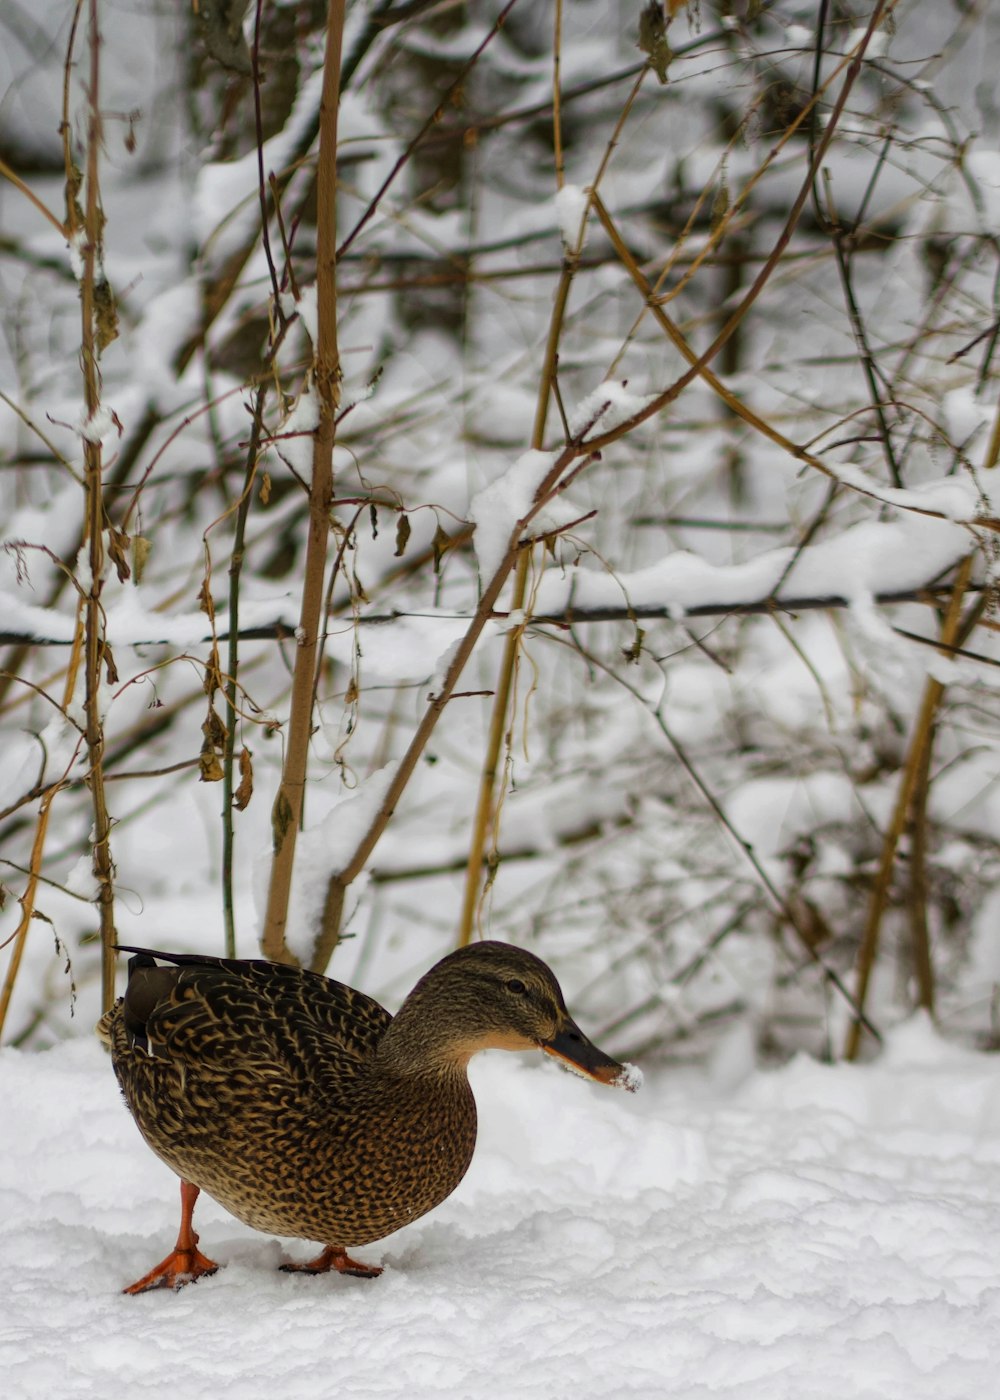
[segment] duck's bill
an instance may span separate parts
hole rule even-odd
[[[634,1092],[639,1088],[642,1082],[642,1074],[635,1066],[617,1062],[605,1054],[588,1039],[573,1022],[568,1025],[549,1041],[539,1044],[543,1052],[558,1060],[569,1069],[593,1081]]]

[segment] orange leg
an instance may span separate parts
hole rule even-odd
[[[305,1263],[286,1263],[281,1266],[282,1271],[316,1274],[334,1271],[359,1278],[376,1278],[383,1272],[383,1268],[364,1264],[351,1258],[343,1247],[335,1246],[326,1246],[316,1258]]]
[[[199,1237],[192,1227],[193,1211],[200,1189],[191,1183],[181,1180],[181,1224],[176,1244],[172,1253],[138,1281],[122,1291],[127,1294],[137,1294],[154,1289],[167,1287],[175,1289],[217,1271],[218,1265],[200,1253],[197,1247]]]

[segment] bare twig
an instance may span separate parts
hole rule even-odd
[[[336,941],[346,890],[362,870],[384,831],[443,712],[456,691],[458,683],[484,629],[493,615],[494,608],[523,547],[522,540],[532,522],[557,490],[565,473],[580,456],[589,462],[596,459],[586,453],[581,442],[593,424],[586,424],[578,436],[559,453],[537,489],[532,506],[513,526],[504,555],[484,590],[473,618],[455,648],[438,692],[429,697],[427,707],[388,785],[381,804],[346,865],[330,878],[324,907],[321,936],[317,943],[314,968],[320,970],[325,967]]]
[[[314,682],[324,595],[324,582],[333,495],[333,453],[336,415],[340,394],[340,368],[337,335],[336,256],[336,163],[341,51],[346,0],[329,0],[327,19],[317,178],[317,266],[318,336],[312,370],[313,386],[318,398],[319,424],[314,433],[313,468],[309,500],[309,521],[303,589],[284,769],[272,812],[274,853],[262,941],[264,954],[275,961],[291,961],[286,932],[296,840],[302,822],[306,772],[312,725]]]
[[[102,1007],[108,1010],[114,998],[115,946],[117,941],[114,923],[114,868],[110,848],[111,820],[106,803],[103,766],[105,739],[102,706],[102,686],[106,647],[102,596],[106,561],[101,439],[95,423],[101,406],[100,351],[97,304],[103,218],[100,197],[98,165],[103,134],[99,98],[101,37],[99,31],[98,0],[88,0],[90,64],[88,94],[87,159],[83,221],[79,223],[75,194],[70,193],[67,201],[71,238],[79,242],[81,257],[81,360],[87,421],[83,433],[89,581],[85,591],[84,703],[91,797],[94,815],[92,854],[102,953]],[[71,192],[75,182],[70,169],[66,172]]]

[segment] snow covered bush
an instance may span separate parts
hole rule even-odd
[[[6,486],[3,635],[5,1036],[40,1043],[65,1034],[77,996],[89,1026],[113,974],[110,941],[296,957],[392,997],[431,956],[478,932],[530,942],[558,967],[588,1022],[622,1052],[702,1053],[729,1032],[762,1048],[860,1049],[862,1004],[872,1030],[919,1001],[965,1033],[991,1038],[1000,821],[992,602],[995,521],[991,474],[1000,454],[996,363],[1000,166],[993,81],[1000,21],[988,4],[623,3],[595,0],[251,4],[240,27],[214,33],[146,0],[115,9],[87,0],[73,14],[47,3],[30,31],[8,15],[2,140],[5,332],[0,437]],[[321,97],[331,35],[341,50],[335,183]],[[291,888],[272,874],[272,851],[298,831]],[[326,431],[333,500],[315,474]]]

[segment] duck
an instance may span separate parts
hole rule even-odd
[[[98,1024],[127,1107],[148,1147],[181,1179],[181,1223],[175,1248],[124,1293],[182,1286],[216,1272],[218,1265],[199,1251],[192,1213],[202,1191],[256,1231],[316,1242],[322,1251],[306,1263],[284,1264],[285,1270],[375,1278],[383,1269],[356,1260],[349,1251],[381,1240],[439,1206],[460,1184],[473,1158],[478,1114],[467,1071],[472,1056],[486,1049],[539,1050],[591,1081],[635,1092],[642,1074],[600,1051],[570,1016],[559,983],[546,962],[521,947],[487,939],[452,951],[422,976],[394,1016],[366,993],[304,968],[257,959],[241,960],[120,945],[130,956],[126,990]]]

